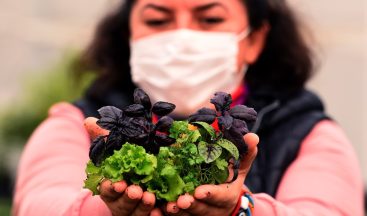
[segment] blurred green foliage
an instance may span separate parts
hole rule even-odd
[[[15,176],[14,164],[18,160],[10,157],[16,156],[13,153],[20,150],[36,127],[47,117],[48,110],[52,104],[62,101],[71,102],[81,97],[83,93],[95,77],[95,73],[86,73],[81,77],[77,78],[72,72],[79,55],[72,53],[68,53],[61,61],[50,67],[42,71],[30,73],[22,82],[22,91],[15,100],[5,106],[0,108],[0,182],[3,183],[0,192],[0,215],[10,215],[11,203],[12,179],[10,176]]]
[[[86,73],[77,83],[74,76],[71,72],[78,55],[74,54],[68,54],[57,64],[41,72],[33,73],[28,77],[24,81],[22,93],[17,100],[0,110],[0,145],[4,144],[15,143],[24,144],[32,132],[47,116],[48,110],[52,104],[62,101],[66,101],[71,102],[80,97],[86,88],[96,76],[92,73]]]
[[[11,210],[11,199],[6,199],[0,198],[0,214],[1,216],[12,215],[10,214]]]

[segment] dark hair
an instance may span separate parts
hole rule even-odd
[[[251,29],[256,31],[266,22],[269,24],[270,28],[267,38],[266,44],[256,63],[250,66],[246,75],[246,82],[251,90],[265,88],[276,92],[293,93],[301,89],[312,74],[313,65],[311,52],[300,33],[296,19],[294,15],[284,0],[243,0],[248,10]],[[126,0],[117,10],[106,17],[102,20],[97,29],[94,39],[83,55],[79,63],[78,71],[86,71],[91,69],[99,72],[99,76],[88,93],[95,98],[100,98],[110,90],[122,91],[131,95],[135,85],[131,81],[129,61],[130,55],[129,41],[130,37],[129,18],[135,0]]]

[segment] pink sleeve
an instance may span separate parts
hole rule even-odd
[[[302,216],[347,216],[363,216],[363,186],[362,179],[356,155],[350,143],[345,136],[343,132],[335,123],[326,120],[317,124],[315,127],[302,143],[298,157],[287,170],[281,182],[275,199],[265,194],[255,194],[255,216]]]
[[[13,212],[14,215],[25,215],[30,216],[51,215],[55,216],[62,215],[111,215],[108,209],[99,196],[92,196],[88,190],[82,189],[83,185],[83,181],[86,177],[84,171],[85,165],[88,160],[88,152],[90,143],[88,135],[83,126],[83,115],[78,109],[71,105],[66,103],[60,103],[52,107],[49,112],[49,116],[36,130],[28,142],[22,155],[19,166],[14,199]]]

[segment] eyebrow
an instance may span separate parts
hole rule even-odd
[[[214,7],[218,7],[217,6],[221,7],[226,10],[228,11],[228,9],[222,4],[218,2],[213,2],[211,3],[210,3],[198,6],[194,8],[195,13],[196,12],[200,12],[208,10]]]
[[[142,12],[145,10],[150,8],[151,9],[157,10],[164,13],[168,14],[172,14],[173,12],[173,10],[167,7],[166,7],[159,5],[151,3],[150,3],[146,5],[141,9],[141,13]],[[198,6],[194,8],[194,12],[200,12],[208,10],[214,7],[221,7],[228,11],[228,9],[222,4],[218,2],[213,2],[211,3],[210,3]]]
[[[173,12],[173,10],[169,8],[163,6],[150,3],[146,5],[142,8],[141,12],[142,12],[147,9],[151,8],[152,9],[157,10],[164,13],[168,14],[172,14]]]

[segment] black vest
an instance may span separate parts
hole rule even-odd
[[[254,107],[258,112],[258,121],[252,126],[252,131],[257,133],[260,137],[259,150],[250,172],[247,177],[245,183],[250,189],[254,193],[264,192],[272,196],[275,196],[280,181],[285,171],[297,156],[301,143],[317,122],[327,118],[323,110],[323,105],[316,95],[308,91],[304,90],[296,95],[285,99],[277,99],[270,94],[248,95],[246,106]],[[110,105],[122,108],[127,105],[131,104],[131,99],[120,93],[115,92],[102,99],[94,99],[87,96],[73,104],[80,108],[86,117],[93,116],[98,118],[98,109],[103,106]]]
[[[271,102],[261,104],[258,110],[258,119],[252,128],[252,132],[259,134],[260,142],[258,146],[258,154],[246,179],[245,184],[254,193],[264,192],[274,197],[280,182],[284,173],[291,163],[296,159],[302,142],[319,120],[328,119],[324,112],[323,104],[317,96],[309,91],[303,90],[292,97],[284,100],[279,99],[267,100]],[[247,105],[257,108],[259,100],[255,100],[251,105],[251,99]]]

